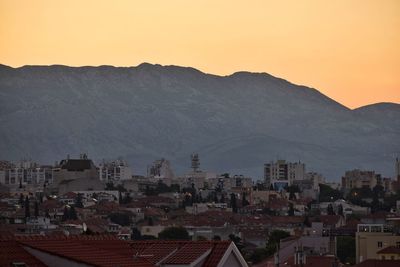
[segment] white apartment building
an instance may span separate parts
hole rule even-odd
[[[1,180],[0,182],[8,186],[18,186],[21,184],[22,186],[29,185],[38,186],[42,186],[46,184],[51,184],[53,181],[53,166],[40,166],[37,164],[29,161],[24,161],[14,165],[12,168],[6,169],[2,171]]]
[[[304,180],[306,177],[305,164],[300,162],[291,163],[284,160],[279,160],[275,162],[266,163],[264,166],[264,176],[265,182],[268,187],[272,186],[274,189],[279,191],[283,189],[284,187],[292,185],[294,180]]]
[[[115,184],[119,184],[123,181],[132,179],[132,171],[131,169],[125,161],[121,160],[116,160],[118,161],[108,162],[103,162],[103,163],[99,165],[99,176],[101,181],[108,182],[112,182]]]

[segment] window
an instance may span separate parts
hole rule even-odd
[[[400,242],[396,242],[396,247],[399,248],[400,248]]]
[[[378,248],[381,248],[383,244],[382,244],[381,240],[380,242],[379,240],[377,244]]]
[[[384,260],[385,260],[385,256],[382,256],[381,259]]]

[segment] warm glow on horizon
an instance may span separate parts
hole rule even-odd
[[[0,64],[13,66],[62,64],[74,66],[93,65],[135,66],[143,62],[194,67],[208,73],[225,75],[242,70],[268,73],[295,83],[313,87],[342,104],[352,108],[378,102],[400,102],[400,0],[358,0],[324,1],[316,0],[294,1],[189,1],[185,0],[111,1],[94,0],[90,1],[75,0],[63,1],[44,0],[34,1],[0,0]]]

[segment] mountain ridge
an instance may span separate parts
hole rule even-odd
[[[71,69],[89,69],[104,68],[127,69],[136,69],[145,66],[157,67],[166,68],[173,68],[191,70],[203,74],[222,78],[235,76],[244,74],[247,75],[259,75],[271,77],[297,86],[316,91],[328,98],[345,107],[350,110],[355,110],[375,105],[388,104],[400,105],[400,103],[390,102],[379,102],[368,104],[352,109],[339,102],[332,98],[322,93],[322,92],[315,88],[304,85],[293,83],[286,79],[275,76],[267,72],[238,71],[232,73],[227,75],[221,75],[210,73],[204,72],[196,68],[187,66],[173,65],[167,65],[155,64],[144,62],[136,66],[124,66],[104,65],[100,65],[96,66],[92,65],[72,66],[61,64],[39,65],[25,65],[17,67],[13,67],[5,64],[0,64],[0,68],[12,69],[17,70],[17,69],[36,68],[50,68],[55,67]]]
[[[85,150],[95,159],[125,157],[130,161],[136,170],[144,170],[149,163],[159,157],[169,158],[179,173],[188,169],[190,152],[199,152],[205,167],[219,172],[232,170],[261,178],[263,164],[274,159],[303,160],[310,170],[320,171],[329,178],[338,179],[346,169],[359,167],[377,170],[385,175],[392,175],[394,155],[400,151],[400,124],[397,116],[399,105],[379,104],[352,110],[310,87],[296,85],[285,80],[265,73],[237,72],[227,76],[208,74],[190,67],[166,66],[143,63],[135,67],[94,66],[74,67],[60,65],[11,68],[0,67],[0,122],[3,126],[0,132],[0,157],[7,159],[16,159],[26,156],[45,161],[61,159],[67,154],[78,154]]]

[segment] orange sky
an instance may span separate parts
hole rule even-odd
[[[60,64],[76,66],[94,65],[134,66],[144,62],[191,66],[208,73],[227,75],[239,70],[267,72],[295,83],[317,88],[321,92],[351,108],[377,102],[400,102],[400,1],[394,0],[359,1],[351,0],[260,1],[212,0],[191,1],[185,0],[131,1],[73,0],[64,1],[44,0],[0,0],[0,63],[12,66]]]

